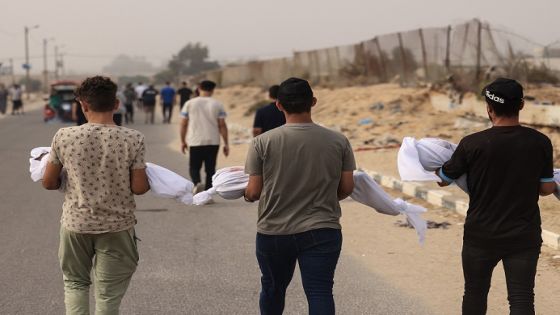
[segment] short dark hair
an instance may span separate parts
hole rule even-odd
[[[170,81],[166,81],[166,85],[170,85]]]
[[[308,82],[308,81],[298,78],[289,78],[280,84],[278,94],[278,101],[286,111],[288,114],[310,112],[313,102],[313,92]]]
[[[519,115],[520,110],[522,102],[518,102],[515,104],[502,104],[494,102],[487,100],[486,102],[495,114],[500,117],[514,117]]]
[[[188,84],[184,81],[182,81],[183,86],[184,85],[186,85]]]
[[[216,85],[216,83],[212,81],[208,80],[203,80],[205,81],[200,82],[199,86],[200,90],[204,91],[211,92],[215,89]]]
[[[78,100],[87,102],[89,105],[91,110],[95,112],[108,112],[113,110],[117,101],[116,94],[117,90],[117,86],[110,78],[101,76],[96,76],[85,79],[77,89],[76,88],[75,94]]]
[[[280,86],[278,85],[274,85],[270,87],[268,91],[269,93],[269,97],[272,99],[278,99],[278,93]]]

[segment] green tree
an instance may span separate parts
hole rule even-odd
[[[194,75],[204,71],[215,69],[219,67],[217,62],[207,60],[209,56],[209,50],[207,46],[204,46],[200,43],[189,43],[181,49],[178,53],[172,57],[168,64],[168,70],[176,76],[185,75]]]

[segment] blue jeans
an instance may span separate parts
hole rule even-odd
[[[463,244],[462,256],[463,268],[465,282],[465,290],[462,307],[462,313],[465,315],[481,315],[486,314],[487,306],[487,296],[490,288],[492,273],[494,268],[500,260],[502,261],[506,277],[506,281],[511,315],[526,315],[535,314],[534,305],[534,290],[536,270],[540,252],[540,246],[532,248],[512,250],[504,249],[488,249],[468,244]]]
[[[339,229],[319,229],[291,235],[266,235],[257,233],[256,242],[256,254],[262,275],[261,280],[262,287],[259,304],[261,315],[272,315],[283,314],[286,290],[293,276],[296,260],[299,264],[304,290],[308,301],[309,315],[326,315],[335,314],[335,305],[332,292],[335,269],[339,258],[342,244],[342,235]]]

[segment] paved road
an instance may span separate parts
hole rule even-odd
[[[138,198],[138,218],[137,233],[142,240],[139,244],[141,261],[122,306],[122,314],[258,314],[259,273],[254,253],[256,207],[239,201],[229,202],[221,201],[208,207],[187,207],[171,201],[153,197],[148,194]],[[62,199],[61,193],[42,190],[39,183],[32,183],[28,175],[28,152],[32,147],[49,145],[53,134],[61,125],[42,124],[39,110],[20,117],[9,117],[0,122],[0,314],[63,314],[62,280],[57,257],[59,221]],[[392,286],[384,276],[373,272],[353,256],[343,252],[335,280],[335,297],[339,314],[433,314],[415,297],[411,297]],[[177,136],[176,126],[163,125],[149,126],[138,124],[134,126],[146,134],[149,161],[163,165],[186,176],[186,159],[166,145]],[[286,314],[305,314],[307,310],[299,276],[295,276],[289,291]]]

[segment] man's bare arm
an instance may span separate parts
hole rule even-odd
[[[134,169],[130,171],[131,180],[130,178],[131,190],[132,192],[137,195],[141,195],[145,193],[150,190],[150,187],[148,179],[145,168],[141,169]]]
[[[354,187],[353,172],[351,171],[345,171],[343,172],[342,173],[337,192],[338,198],[340,200],[342,200],[346,198],[352,194]]]
[[[60,187],[61,183],[60,179],[60,175],[63,165],[61,164],[56,164],[49,162],[48,162],[43,176],[42,183],[43,187],[48,190],[56,190]]]
[[[556,188],[556,183],[554,182],[546,182],[540,184],[539,194],[542,196],[547,196],[555,192]]]
[[[244,195],[246,201],[250,202],[259,201],[263,186],[263,180],[262,176],[258,175],[252,175],[249,177],[249,181]]]
[[[187,117],[183,117],[182,121],[181,119],[180,130],[181,152],[185,155],[187,148],[188,150],[188,146],[186,142],[186,137],[188,128],[189,120]]]
[[[228,132],[227,125],[224,118],[218,118],[219,131],[224,142],[224,148],[223,146],[224,155],[227,157],[229,154],[229,149]]]

